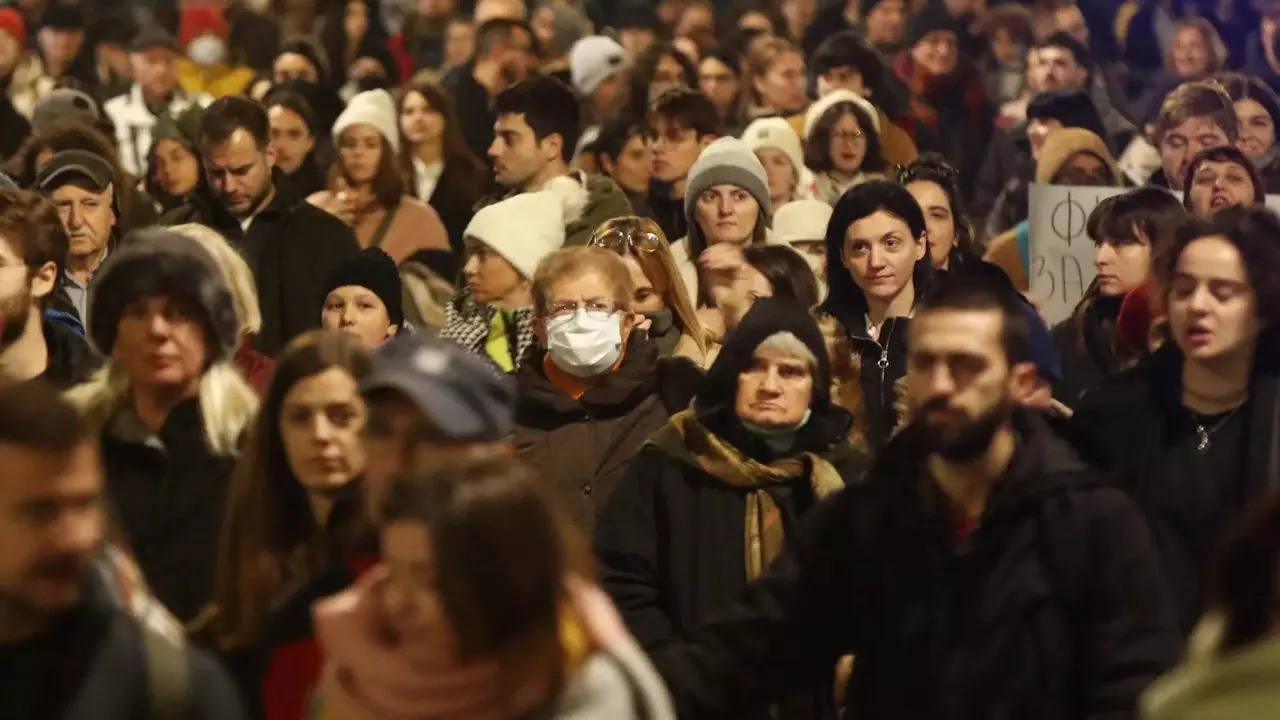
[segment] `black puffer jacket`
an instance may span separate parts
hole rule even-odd
[[[899,435],[882,451],[867,483],[846,491],[813,511],[773,569],[683,644],[658,651],[654,657],[684,718],[730,718],[824,673],[845,652],[857,656],[847,698],[851,717],[1010,720],[1023,717],[1044,720],[1132,718],[1142,690],[1177,658],[1179,649],[1167,592],[1148,530],[1138,509],[1119,491],[1098,482],[1098,476],[1038,417],[1021,411],[1015,417],[1017,447],[1004,478],[996,487],[977,528],[958,542],[950,507],[924,469],[925,458],[912,428]]]

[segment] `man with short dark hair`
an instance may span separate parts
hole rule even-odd
[[[782,557],[730,607],[683,641],[652,652],[682,717],[732,717],[763,706],[831,672],[838,657],[851,652],[857,661],[846,699],[847,712],[862,717],[1063,719],[1132,716],[1142,689],[1180,654],[1172,609],[1151,536],[1141,512],[1121,491],[1106,484],[1036,412],[1019,407],[1036,386],[1026,316],[1011,293],[995,291],[973,279],[952,278],[920,305],[911,324],[906,387],[912,422],[880,452],[866,480],[819,505],[792,536]]]
[[[496,117],[491,110],[492,100],[506,88],[528,77],[536,66],[535,39],[529,26],[522,21],[500,18],[486,21],[476,29],[475,54],[469,62],[446,74],[442,82],[453,98],[455,110],[464,137],[471,152],[478,157],[485,157],[493,138],[493,127]]]
[[[320,324],[314,309],[323,303],[327,278],[344,261],[358,254],[360,248],[350,227],[337,218],[307,203],[275,167],[275,152],[270,144],[268,116],[260,103],[236,95],[218,100],[206,110],[197,139],[212,197],[198,197],[165,216],[163,225],[199,222],[217,230],[244,255],[254,273],[262,317],[262,329],[254,338],[255,350],[275,356],[291,338]]]
[[[23,381],[39,378],[62,390],[85,380],[100,363],[100,359],[77,330],[78,320],[55,310],[47,310],[49,299],[57,286],[67,253],[67,236],[54,208],[36,193],[0,188],[0,378],[9,381]]]
[[[627,196],[635,214],[647,217],[654,217],[648,205],[648,195],[653,172],[652,165],[652,151],[643,122],[627,117],[623,117],[604,126],[592,147],[596,163],[602,172],[614,180]]]
[[[597,226],[611,218],[631,214],[631,207],[622,190],[608,177],[588,174],[570,167],[580,131],[578,99],[567,85],[549,76],[534,76],[503,90],[494,100],[494,137],[487,154],[493,165],[495,182],[506,191],[489,200],[496,201],[520,193],[548,190],[561,200],[564,211],[565,245],[584,245]]]
[[[107,518],[102,467],[96,442],[75,409],[50,386],[37,382],[0,385],[0,537],[0,677],[0,698],[6,718],[14,720],[124,720],[130,718],[190,717],[235,720],[244,717],[233,684],[212,658],[186,644],[181,627],[161,610],[153,607],[147,614],[133,614],[137,597],[124,597],[123,593],[147,594],[121,569],[129,564],[119,549],[105,545]]]
[[[152,131],[160,115],[174,120],[192,108],[206,106],[213,100],[209,95],[188,93],[178,85],[177,68],[179,57],[177,41],[166,31],[153,24],[140,29],[129,44],[129,58],[134,80],[129,92],[107,101],[102,108],[115,127],[121,167],[134,177],[144,177],[148,171],[147,155],[152,142]]]
[[[646,117],[647,131],[652,155],[653,169],[649,199],[650,209],[669,241],[674,242],[688,233],[684,202],[689,170],[703,150],[721,134],[721,122],[713,104],[704,93],[684,88],[675,88],[665,92],[655,100]]]

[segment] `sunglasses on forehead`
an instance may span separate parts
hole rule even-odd
[[[652,233],[636,230],[626,230],[618,229],[608,231],[592,238],[589,245],[607,248],[623,256],[632,250],[646,254],[655,252],[663,242],[662,238]]]

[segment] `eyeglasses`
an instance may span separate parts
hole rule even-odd
[[[834,131],[831,133],[831,137],[836,140],[854,142],[864,138],[864,133],[859,130],[854,131]]]
[[[591,239],[589,245],[606,248],[612,250],[620,255],[627,255],[633,250],[640,253],[649,254],[657,251],[663,242],[662,238],[650,232],[617,229],[608,231]]]
[[[588,315],[592,315],[602,318],[616,312],[618,308],[611,300],[604,298],[592,298],[585,301],[569,300],[552,303],[548,308],[548,317],[557,317],[575,314],[579,308],[583,308]]]

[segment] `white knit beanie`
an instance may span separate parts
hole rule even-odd
[[[790,245],[796,242],[806,242],[821,241],[825,239],[827,226],[833,213],[833,206],[820,200],[802,199],[787,203],[779,208],[774,215],[772,231],[767,240],[772,244],[783,244]]]
[[[361,92],[353,96],[332,127],[332,134],[335,144],[340,143],[341,133],[350,126],[358,124],[367,124],[373,126],[387,141],[394,152],[399,152],[400,141],[395,102],[390,92],[384,89],[376,89]]]
[[[547,192],[520,193],[485,207],[476,212],[464,232],[465,237],[481,243],[503,256],[525,279],[532,279],[538,264],[544,257],[563,245],[565,237],[562,202],[557,195]]]
[[[839,89],[826,94],[810,105],[805,114],[803,129],[806,141],[810,136],[813,128],[825,113],[837,104],[844,102],[850,102],[858,106],[870,119],[873,131],[880,136],[879,113],[875,106],[868,100],[862,96],[847,89]]]
[[[752,195],[759,205],[762,218],[767,226],[772,213],[771,200],[766,171],[752,150],[742,140],[732,137],[721,137],[709,144],[701,153],[688,171],[685,198],[685,213],[690,225],[694,225],[694,209],[697,198],[705,189],[719,185],[734,185],[742,188]]]
[[[803,173],[804,163],[800,139],[788,121],[779,117],[769,117],[755,120],[748,125],[743,132],[742,139],[753,152],[762,148],[776,149],[784,153],[792,163],[798,177]]]
[[[581,98],[590,96],[603,81],[613,74],[622,71],[626,66],[626,54],[624,48],[612,38],[600,35],[593,35],[578,40],[572,47],[569,53],[569,59],[572,85]]]

